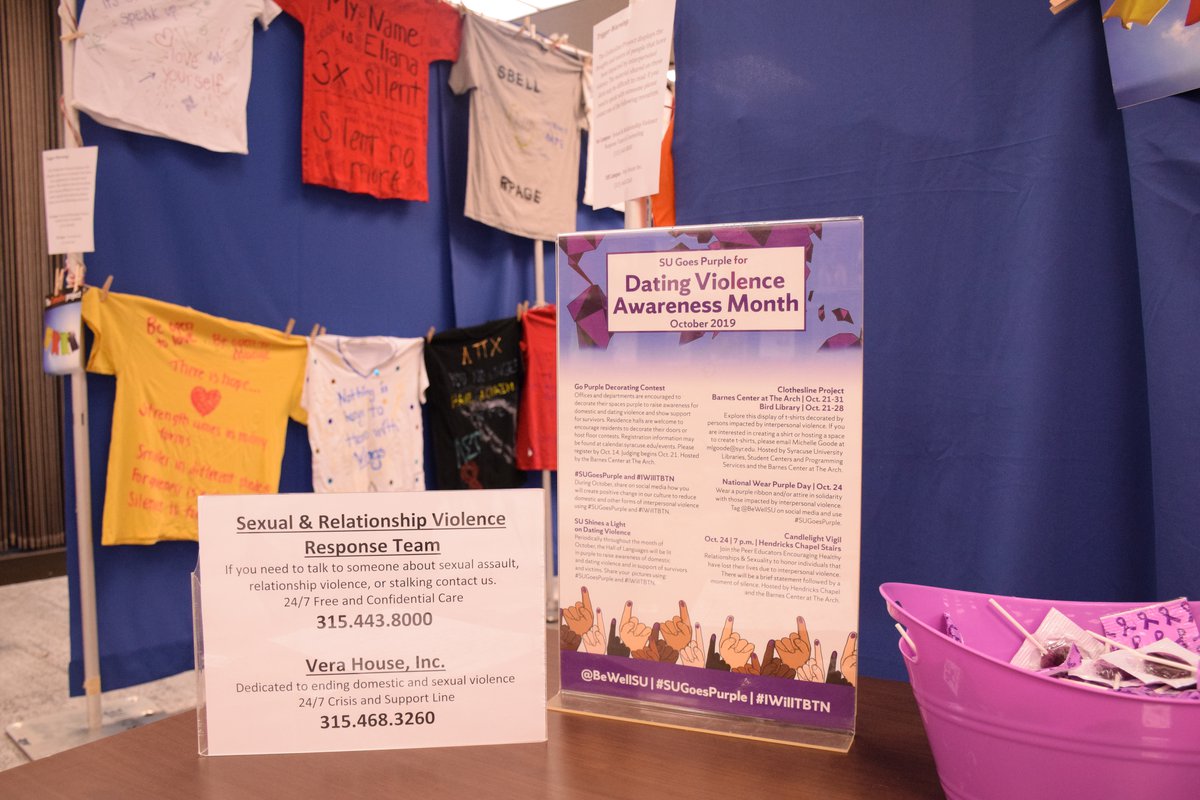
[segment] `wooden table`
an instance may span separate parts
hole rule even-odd
[[[601,798],[608,800],[772,800],[794,798],[896,800],[943,797],[920,720],[908,684],[862,678],[859,694],[858,734],[848,755],[560,713],[549,713],[549,742],[541,744],[293,755],[198,757],[195,714],[190,711],[0,773],[0,798],[122,798],[126,800],[273,798],[396,798],[498,800]]]

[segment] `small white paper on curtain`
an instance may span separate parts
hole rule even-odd
[[[589,133],[589,145],[586,150],[585,165],[585,179],[582,200],[583,204],[596,210],[607,208],[623,214],[626,210],[623,202],[619,204],[615,203],[605,206],[598,205],[594,201],[595,169],[595,156],[596,148],[592,143],[595,129],[594,122],[593,66],[591,62],[586,62],[583,75],[585,103],[587,110],[587,129]]]
[[[594,26],[594,114],[590,145],[595,150],[594,205],[604,206],[654,194],[658,191],[663,112],[663,98],[672,37],[675,0],[642,0]]]
[[[94,251],[94,208],[98,147],[89,147],[43,151],[42,155],[44,200],[49,254],[81,253]]]

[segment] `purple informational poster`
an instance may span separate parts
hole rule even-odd
[[[862,218],[566,234],[558,240],[561,689],[552,708],[844,750],[850,746],[855,725],[861,500],[863,296]]]
[[[1103,22],[1115,97],[1119,109],[1187,91],[1200,87],[1200,23],[1200,0],[1102,0]]]

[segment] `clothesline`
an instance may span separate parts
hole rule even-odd
[[[99,292],[101,299],[106,299],[115,279],[114,275],[108,275],[102,285],[98,286],[85,284],[81,278],[78,288],[95,290]],[[516,304],[515,316],[518,321],[522,320],[526,312],[531,308],[530,300],[522,300]],[[315,323],[307,338],[311,340],[320,335],[324,335],[328,332],[326,327],[319,323]],[[283,329],[284,334],[290,335],[294,332],[296,321],[295,317],[289,317]],[[426,341],[431,340],[436,331],[436,326],[430,326],[425,336]]]
[[[418,337],[317,335],[302,337],[147,297],[114,292],[106,287],[91,287],[82,297],[82,319],[93,332],[87,371],[112,376],[129,388],[114,408],[102,543],[109,545],[197,539],[195,497],[206,494],[277,492],[288,417],[308,427],[314,492],[420,490],[425,488],[422,406],[429,409],[438,488],[512,488],[525,482],[524,471],[554,469],[553,395],[556,342],[554,307],[445,331],[428,340]],[[64,346],[51,333],[51,346]]]

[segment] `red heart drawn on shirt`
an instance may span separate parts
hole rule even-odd
[[[195,386],[191,393],[191,401],[196,410],[203,416],[207,416],[211,412],[216,409],[221,399],[221,395],[218,389],[205,389],[199,386]]]

